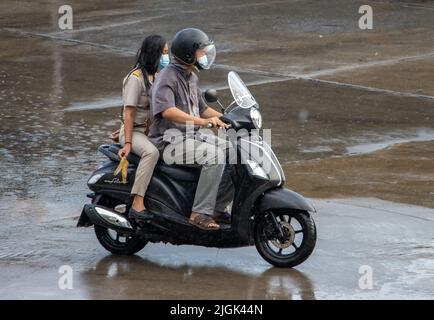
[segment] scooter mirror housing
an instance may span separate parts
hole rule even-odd
[[[209,89],[205,91],[204,96],[205,100],[209,103],[216,102],[218,101],[217,95],[217,91],[213,89]]]

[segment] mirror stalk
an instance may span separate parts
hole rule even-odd
[[[217,102],[219,105],[221,109],[221,112],[224,113],[225,112],[225,108],[224,107],[221,103],[220,100],[217,100]]]

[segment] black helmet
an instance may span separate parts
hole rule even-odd
[[[189,65],[195,64],[198,68],[203,69],[207,69],[211,66],[215,59],[216,53],[215,47],[213,43],[209,38],[206,33],[198,29],[194,28],[188,28],[180,31],[176,34],[172,42],[171,46],[171,50],[172,54],[180,60]],[[196,56],[196,51],[199,49],[203,49],[206,57],[205,62],[207,63],[198,63]]]

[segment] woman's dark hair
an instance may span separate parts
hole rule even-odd
[[[156,35],[152,35],[145,38],[142,43],[141,47],[137,53],[137,59],[134,68],[140,68],[143,74],[146,87],[149,88],[151,85],[148,78],[149,75],[153,75],[158,71],[159,63],[166,41],[162,36]]]

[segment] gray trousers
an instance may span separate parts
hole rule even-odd
[[[233,149],[226,141],[210,134],[204,134],[191,138],[185,138],[181,141],[169,144],[165,149],[163,153],[163,158],[166,163],[182,165],[197,165],[202,167],[196,190],[192,211],[203,214],[213,215],[214,210],[223,212],[231,202],[234,196],[234,189],[231,177],[231,166],[225,163],[235,163],[236,155]],[[229,157],[225,157],[225,153],[229,153]],[[229,152],[228,148],[233,150]]]

